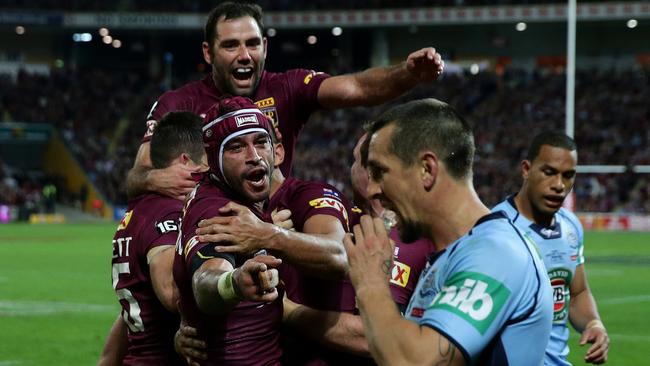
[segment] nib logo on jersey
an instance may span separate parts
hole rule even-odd
[[[453,312],[470,323],[483,335],[499,312],[512,292],[500,282],[488,276],[474,272],[459,272],[448,279],[442,289],[433,299],[428,309],[438,309]]]

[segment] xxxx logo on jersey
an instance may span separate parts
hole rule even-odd
[[[274,128],[278,127],[279,120],[276,105],[275,99],[272,97],[268,97],[270,98],[263,99],[255,102],[256,105],[260,110],[263,113],[272,120]]]
[[[391,274],[390,283],[397,285],[401,287],[406,287],[408,283],[409,278],[411,269],[409,266],[398,261],[394,261],[393,268],[392,266]]]
[[[442,289],[433,299],[428,309],[439,309],[449,311],[464,319],[473,326],[483,335],[492,323],[510,296],[511,292],[504,284],[490,277],[480,273],[464,271],[455,274],[446,281]]]
[[[570,270],[562,268],[558,268],[548,272],[553,292],[554,314],[553,323],[562,323],[567,319],[570,300],[570,286],[572,275]]]
[[[345,221],[345,228],[349,228],[349,219],[347,210],[343,203],[337,199],[328,197],[323,197],[319,198],[313,199],[309,201],[309,205],[317,209],[324,208],[329,208],[334,209],[340,212],[343,217]]]

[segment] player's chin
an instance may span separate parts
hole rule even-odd
[[[270,193],[270,185],[266,185],[262,187],[249,185],[244,182],[243,192],[245,197],[251,202],[260,202],[265,200],[269,197]]]

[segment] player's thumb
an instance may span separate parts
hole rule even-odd
[[[588,333],[589,332],[583,332],[580,338],[579,343],[580,346],[584,346],[587,342],[589,338]]]

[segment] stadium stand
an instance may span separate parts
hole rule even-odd
[[[124,182],[144,129],[144,119],[152,102],[161,92],[161,83],[144,79],[138,73],[94,70],[75,74],[70,70],[53,70],[49,76],[20,72],[15,79],[0,75],[0,114],[4,121],[49,122],[56,127],[93,182],[110,202],[120,205],[125,203]],[[475,184],[482,199],[489,204],[494,204],[518,185],[518,165],[529,142],[527,137],[547,128],[564,129],[564,75],[547,69],[534,71],[506,70],[501,76],[491,72],[482,72],[477,75],[459,73],[446,75],[444,79],[425,88],[419,88],[400,99],[406,100],[429,96],[448,101],[475,125],[479,167],[475,173]],[[610,71],[578,71],[576,93],[576,140],[580,147],[580,164],[650,164],[650,134],[644,128],[650,119],[648,71]],[[361,125],[387,106],[370,109],[362,108],[321,112],[314,116],[305,129],[299,143],[294,172],[300,178],[326,181],[349,193],[348,172],[355,139],[361,132]],[[650,212],[650,182],[646,174],[580,174],[576,186],[576,208],[580,211],[613,212]]]

